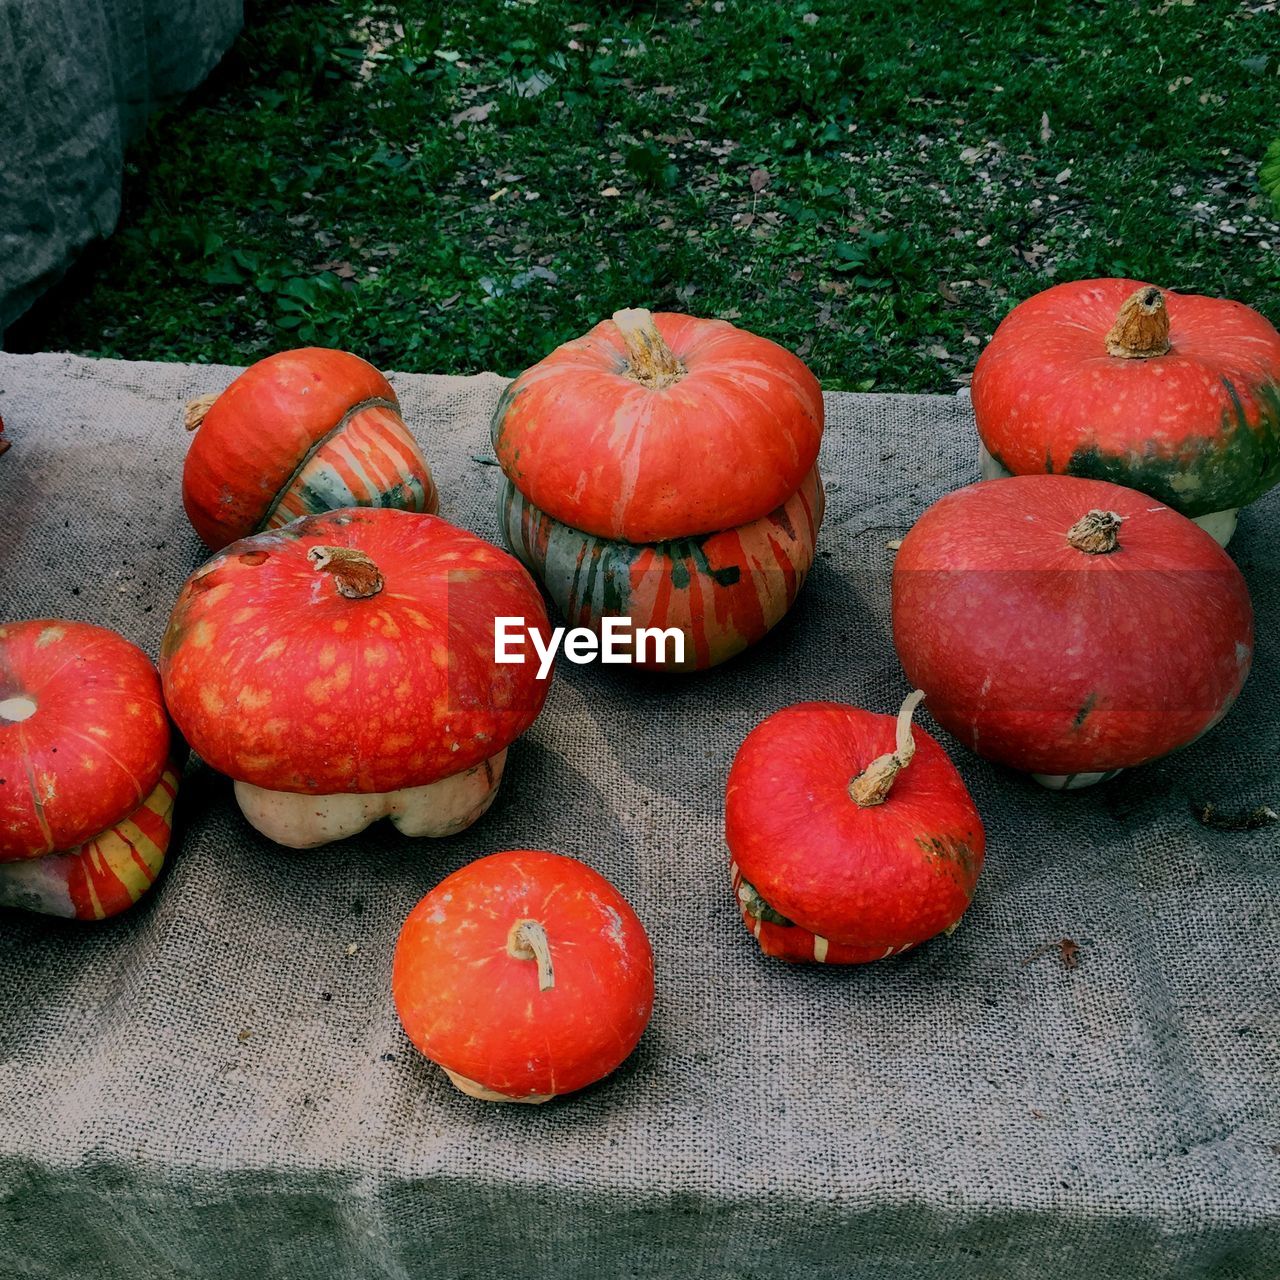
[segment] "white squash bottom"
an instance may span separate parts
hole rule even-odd
[[[8,907],[71,919],[76,918],[76,907],[71,898],[66,867],[80,855],[80,848],[67,853],[50,854],[0,864],[0,906]]]
[[[309,849],[354,835],[382,818],[388,818],[399,831],[410,837],[443,837],[458,833],[476,821],[489,809],[500,784],[507,753],[506,749],[470,769],[426,785],[382,793],[346,793],[315,795],[270,790],[237,780],[234,792],[244,816],[255,829],[275,842],[290,848]]]
[[[1083,772],[1065,775],[1031,774],[1032,779],[1049,790],[1069,790],[1080,789],[1110,780],[1118,775],[1123,769],[1115,769],[1102,772]]]
[[[1237,527],[1239,508],[1230,508],[1192,518],[1194,522],[1210,534],[1219,545],[1225,548],[1230,541]],[[1011,477],[1011,473],[991,455],[979,438],[979,462],[982,479],[987,480]],[[1083,783],[1075,785],[1090,785]]]
[[[462,1093],[479,1100],[506,1103],[539,1105],[550,1101],[555,1095],[531,1095],[523,1097],[514,1097],[493,1091],[473,1080],[446,1068],[442,1068],[450,1080]]]

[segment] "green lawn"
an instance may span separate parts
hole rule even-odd
[[[1011,304],[1057,280],[1100,274],[1135,274],[1171,287],[1234,296],[1280,321],[1280,225],[1258,185],[1258,163],[1280,127],[1280,19],[1273,4],[1145,0],[991,5],[973,0],[899,0],[889,3],[571,3],[567,0],[305,4],[259,0],[238,43],[204,89],[160,118],[132,154],[121,229],[49,303],[9,333],[9,346],[141,358],[248,362],[281,347],[316,343],[350,348],[388,369],[512,374],[623,305],[724,316],[800,351],[829,388],[949,391],[966,380],[982,344]]]

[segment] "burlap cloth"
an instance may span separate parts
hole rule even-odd
[[[1231,716],[1196,747],[1087,793],[1054,794],[953,748],[989,828],[988,864],[960,931],[899,959],[854,970],[794,969],[762,958],[736,918],[720,825],[725,777],[736,745],[761,717],[794,700],[829,697],[892,711],[905,691],[888,635],[889,541],[940,493],[976,476],[968,407],[948,397],[830,395],[823,459],[831,499],[815,570],[792,615],[758,648],[707,676],[664,679],[562,663],[543,717],[513,751],[498,802],[480,825],[447,842],[412,842],[385,829],[306,855],[271,847],[240,819],[225,781],[196,770],[179,801],[185,821],[167,872],[141,907],[107,925],[79,926],[6,913],[0,927],[0,1273],[25,1277],[848,1277],[1277,1276],[1280,1272],[1278,827],[1234,834],[1201,826],[1191,808],[1207,800],[1230,812],[1280,802],[1275,495],[1245,512],[1232,552],[1252,585],[1259,625],[1257,668]],[[652,1025],[630,1063],[603,1085],[543,1108],[495,1107],[466,1100],[408,1046],[388,998],[392,945],[404,914],[438,878],[485,852],[524,844],[573,853],[605,873],[634,904],[655,942],[659,996]],[[0,617],[59,615],[112,625],[154,654],[179,583],[204,558],[179,504],[183,399],[226,385],[230,369],[0,354],[0,407],[15,447],[0,460]],[[397,376],[407,418],[437,473],[445,516],[494,539],[497,481],[486,434],[500,379]],[[1054,939],[1078,943],[1078,967],[1065,967]]]

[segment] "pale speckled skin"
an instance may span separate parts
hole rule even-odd
[[[519,616],[549,639],[545,607],[529,574],[509,554],[436,517],[389,509],[358,508],[304,519],[229,546],[189,578],[176,604],[161,648],[161,668],[168,707],[191,745],[212,768],[264,790],[319,796],[389,793],[436,783],[493,758],[533,722],[550,688],[531,664],[500,665],[494,661],[494,617]],[[378,567],[382,588],[366,598],[344,597],[333,574],[318,570],[309,553],[319,546],[361,552]]]

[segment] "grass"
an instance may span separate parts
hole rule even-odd
[[[1280,230],[1257,169],[1280,120],[1274,2],[1106,1],[992,5],[985,0],[633,3],[509,0],[304,3],[258,0],[241,37],[208,85],[159,117],[130,156],[120,230],[45,304],[7,334],[10,349],[61,349],[119,357],[247,363],[278,348],[314,343],[350,348],[388,369],[512,374],[621,306],[640,305],[725,317],[800,351],[829,388],[948,391],[966,380],[982,344],[1011,304],[1060,279],[1117,273],[1242,300],[1280,322]]]

